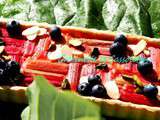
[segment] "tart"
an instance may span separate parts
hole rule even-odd
[[[160,49],[159,45],[160,39],[150,38],[148,37],[121,33],[117,33],[92,29],[70,27],[66,27],[51,25],[44,23],[17,22],[12,20],[0,19],[1,39],[6,45],[2,47],[9,57],[10,56],[11,61],[15,61],[20,64],[20,73],[24,76],[19,84],[15,84],[4,86],[0,89],[0,100],[10,100],[13,102],[24,103],[27,101],[25,97],[25,88],[33,81],[32,77],[36,75],[41,75],[48,79],[49,82],[54,85],[63,89],[69,89],[80,94],[85,99],[93,101],[101,106],[103,115],[114,116],[122,118],[137,119],[158,119],[160,114],[160,73],[160,65],[158,64],[160,59]],[[1,57],[3,57],[3,52],[1,52]],[[9,61],[7,57],[3,59]],[[8,27],[9,20],[11,22]],[[15,25],[18,29],[13,27]],[[18,33],[15,33],[17,29]]]

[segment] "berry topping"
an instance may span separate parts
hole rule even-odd
[[[124,45],[118,42],[114,43],[113,43],[110,48],[110,53],[112,56],[121,57],[119,56],[124,56],[124,55],[126,48]]]
[[[91,92],[90,87],[90,85],[88,83],[84,82],[85,83],[82,83],[78,85],[78,89],[77,89],[79,94],[84,95],[82,96],[86,96],[90,95],[90,90]]]
[[[115,38],[114,43],[118,42],[124,45],[125,47],[128,43],[128,41],[126,37],[122,34],[118,34]]]
[[[19,22],[14,20],[10,22],[6,25],[7,29],[8,32],[11,37],[13,37],[21,35],[21,27]]]
[[[93,86],[93,85],[100,84],[101,83],[101,79],[99,75],[94,75],[96,76],[93,75],[91,76],[89,76],[88,79],[88,83]]]
[[[156,97],[157,93],[158,95],[158,90],[156,86],[150,84],[145,86],[144,85],[143,92],[146,96],[152,97]]]
[[[0,60],[0,69],[5,69],[6,67],[6,63],[4,61]]]
[[[91,54],[91,57],[97,59],[100,54],[99,49],[98,48],[94,48]]]
[[[51,35],[52,40],[60,40],[62,36],[61,35],[61,31],[59,27],[53,27],[50,32],[50,37]]]
[[[141,59],[141,61],[139,61],[137,67],[139,72],[144,75],[149,73],[153,71],[153,65],[151,61],[147,59]]]
[[[0,64],[0,85],[18,85],[20,84],[22,79],[23,79],[23,75],[21,74],[20,73],[20,68],[19,64],[15,61],[10,61],[6,62],[8,61],[2,61],[1,59]]]
[[[107,64],[101,63],[103,64],[98,64],[96,67],[96,69],[104,70],[108,70],[108,68]]]
[[[20,72],[20,68],[19,64],[15,61],[9,61],[7,64],[7,70],[11,73],[9,74],[13,77],[18,73]]]
[[[105,98],[107,96],[106,92],[106,88],[105,90],[104,86],[100,85],[94,85],[92,88],[92,93],[91,91],[92,95],[92,96],[100,98]]]

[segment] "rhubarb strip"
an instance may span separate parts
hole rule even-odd
[[[83,40],[82,41],[85,45],[92,46],[106,47],[108,47],[114,42],[112,41],[99,40],[95,39],[81,39],[79,40]]]
[[[86,46],[85,44],[85,51],[86,53],[90,53],[94,50],[93,49],[98,47],[100,54],[103,55],[109,56],[110,55],[109,48],[105,47],[91,46]]]
[[[36,43],[32,42],[28,40],[29,41],[26,41],[24,45],[23,56],[29,56],[33,55]]]
[[[16,55],[22,55],[22,47],[17,47],[14,45],[8,45],[6,46],[5,47],[5,52],[6,50],[7,54],[10,54],[13,55],[11,54]]]
[[[152,61],[153,65],[153,69],[156,71],[158,78],[159,81],[160,79],[160,62],[159,64],[160,60],[160,49],[159,48],[155,48],[151,47],[149,48],[150,52],[150,55],[151,53],[150,57]]]
[[[2,39],[6,44],[7,45],[14,45],[18,47],[22,47],[24,45],[25,41],[26,40],[20,40],[16,41],[18,40],[14,38],[3,37]]]
[[[64,63],[54,63],[47,60],[28,60],[24,63],[23,67],[24,65],[23,69],[25,70],[26,69],[30,69],[42,71],[56,73],[67,74],[68,70],[68,64]]]
[[[79,83],[81,69],[82,67],[82,63],[70,63],[69,65],[69,69],[68,73],[67,78],[70,84],[71,90],[76,91],[77,89],[77,87]]]
[[[160,102],[157,100],[151,99],[143,95],[134,93],[131,93],[127,91],[125,91],[122,89],[120,89],[120,93],[121,95],[120,100],[127,102],[131,102],[137,104],[147,105],[152,106],[160,106]]]
[[[95,64],[84,64],[82,67],[81,73],[80,76],[83,77],[81,76],[86,76],[95,75],[96,74],[96,70],[95,67],[96,69]]]

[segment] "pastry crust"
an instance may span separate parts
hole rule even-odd
[[[153,107],[145,105],[134,104],[129,102],[123,102],[119,100],[102,99],[93,97],[84,97],[82,98],[87,99],[96,103],[101,106],[102,110],[102,113],[107,116],[112,116],[120,118],[127,118],[135,120],[145,119],[146,120],[155,120],[159,119],[160,113],[160,108],[158,107]],[[116,32],[106,31],[101,30],[91,29],[77,27],[63,26],[65,27],[59,26],[61,29],[63,34],[69,34],[74,37],[79,38],[93,39],[102,40],[108,40],[113,41],[116,34]],[[6,87],[0,87],[0,100],[3,101],[7,101],[19,103],[27,103],[27,99],[25,95],[26,87],[22,87],[18,86],[10,87],[4,86]],[[159,47],[160,43],[160,39],[146,37],[144,36],[135,35],[131,34],[126,34],[126,36],[128,39],[129,43],[136,43],[142,39],[146,41],[147,43],[156,47]],[[49,31],[49,28],[53,27],[55,25],[52,25],[45,23],[28,22],[20,21],[21,26],[22,24],[23,29],[33,26],[37,26],[47,28]],[[6,26],[6,23],[12,19],[5,19],[1,18],[0,21],[0,26]]]

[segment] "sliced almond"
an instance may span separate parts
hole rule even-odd
[[[84,58],[84,56],[83,52],[76,50],[75,49],[72,53],[72,57],[75,59]]]
[[[22,32],[23,37],[24,36],[27,36],[35,34],[37,35],[40,30],[41,29],[37,26],[33,26],[33,27],[27,29]]]
[[[84,83],[84,82],[88,83],[88,76],[82,76],[81,78],[80,76],[79,84]]]
[[[47,29],[43,28],[38,28],[40,29],[37,35],[40,36],[47,34]]]
[[[113,99],[119,99],[120,98],[120,94],[119,89],[115,81],[114,80],[110,80],[106,82],[105,85],[104,85],[107,91],[108,96]]]
[[[143,51],[146,56],[150,56],[150,51],[149,50],[145,50]]]
[[[0,46],[0,54],[4,51],[5,47],[6,46]]]
[[[81,46],[82,45],[82,41],[77,39],[71,39],[69,42],[69,44],[75,47]]]
[[[11,60],[12,57],[9,55],[2,55],[2,57],[6,60]]]
[[[25,37],[29,40],[34,40],[37,36],[37,34],[32,34]]]
[[[160,86],[157,86],[158,91],[157,98],[160,102]]]
[[[131,45],[129,46],[130,48],[133,52],[134,56],[136,56],[140,54],[140,53],[144,51],[147,45],[147,42],[144,40],[139,41],[136,45]]]
[[[58,60],[62,58],[62,53],[60,48],[57,48],[56,50],[52,52],[48,52],[47,56],[49,60]]]

